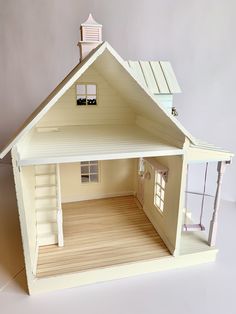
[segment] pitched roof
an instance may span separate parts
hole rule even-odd
[[[127,95],[130,105],[134,105],[136,110],[140,112],[148,112],[149,118],[160,121],[168,128],[173,128],[177,135],[182,136],[187,136],[193,144],[195,143],[195,139],[181,124],[177,119],[163,109],[157,102],[153,94],[146,85],[139,81],[134,71],[130,67],[107,42],[103,42],[75,67],[66,77],[38,107],[30,116],[0,152],[0,158],[3,158],[24,134],[30,130],[48,111],[57,101],[79,78],[96,60],[97,62],[96,67],[103,74],[119,88],[122,93]],[[135,92],[135,93],[130,90],[129,86],[124,82],[124,78],[129,80],[129,82]],[[120,74],[120,80],[114,74]],[[104,67],[104,61],[108,62]],[[145,101],[145,106],[142,105]]]

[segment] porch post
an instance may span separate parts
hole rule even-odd
[[[217,229],[219,208],[220,204],[221,192],[222,183],[223,175],[224,174],[227,162],[223,161],[219,161],[218,164],[217,168],[218,174],[217,185],[214,204],[214,209],[211,222],[210,223],[209,235],[208,240],[208,244],[211,246],[215,246]]]

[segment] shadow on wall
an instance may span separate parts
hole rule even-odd
[[[21,274],[21,278],[24,271],[24,265],[23,250],[22,246],[19,222],[14,183],[12,168],[10,164],[0,164],[0,233],[0,291],[5,289],[8,284],[13,280],[25,292],[27,288],[26,279],[18,281],[18,274]]]

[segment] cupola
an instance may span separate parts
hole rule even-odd
[[[80,61],[81,61],[94,49],[100,44],[102,43],[102,25],[97,23],[94,19],[90,13],[89,16],[87,20],[82,24],[81,25],[81,41],[79,41],[78,45],[80,48]]]

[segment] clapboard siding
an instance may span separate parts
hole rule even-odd
[[[37,125],[39,127],[74,125],[115,124],[121,124],[134,123],[135,115],[130,107],[114,89],[93,69],[89,68],[81,77],[77,82],[86,83],[97,83],[97,106],[82,106],[80,107],[76,105],[76,95],[75,84],[62,96]]]

